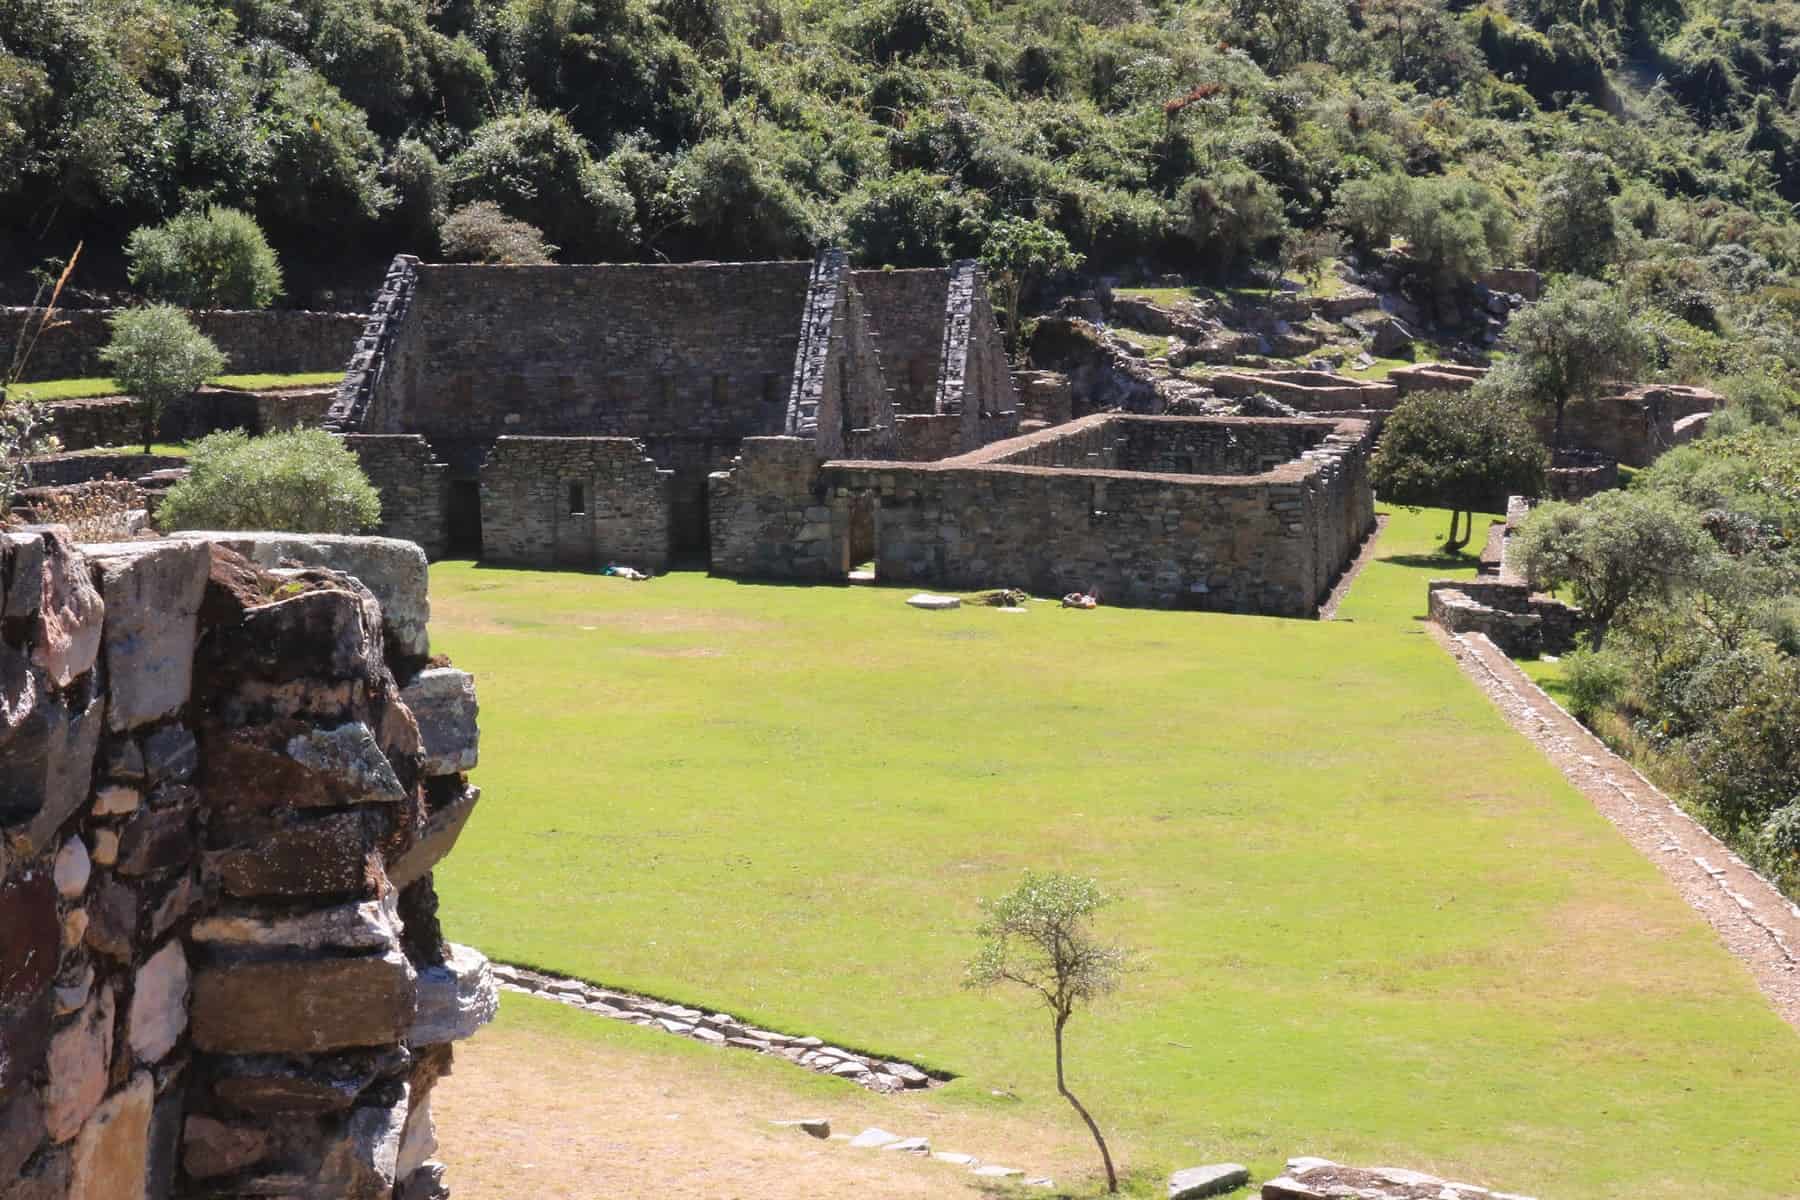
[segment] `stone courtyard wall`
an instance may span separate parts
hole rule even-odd
[[[484,559],[498,563],[541,566],[602,567],[614,562],[652,571],[665,570],[671,554],[672,472],[658,469],[639,440],[624,438],[503,437],[497,440],[481,472]]]
[[[802,439],[751,439],[733,470],[712,476],[713,568],[719,574],[761,578],[842,579],[856,553],[851,540],[858,514],[872,511],[877,576],[881,581],[953,589],[1017,586],[1042,595],[1097,589],[1105,603],[1310,616],[1375,523],[1368,477],[1369,428],[1361,421],[1098,416],[935,463],[821,460]],[[1256,474],[1200,475],[1118,469],[1115,448],[1150,436],[1120,429],[1136,421],[1164,429],[1176,448],[1231,435],[1244,445],[1294,444],[1296,456]]]
[[[158,424],[157,440],[179,441],[197,438],[216,431],[236,428],[255,435],[320,423],[336,393],[330,388],[285,389],[278,391],[254,392],[208,387],[167,406]],[[65,451],[141,444],[141,429],[138,403],[130,397],[114,396],[46,404],[50,430]]]
[[[362,314],[273,310],[269,311],[221,311],[189,314],[226,356],[229,374],[284,374],[341,370],[366,320]],[[44,332],[35,345],[24,382],[109,376],[98,355],[111,336],[110,321],[119,309],[59,309],[53,328]],[[23,323],[42,312],[21,307],[0,307],[0,344],[13,347]]]
[[[445,1196],[430,1110],[433,1084],[450,1067],[450,1044],[492,1017],[496,992],[485,959],[440,938],[430,869],[450,848],[478,797],[465,778],[477,755],[472,679],[448,667],[427,668],[425,559],[416,546],[376,539],[211,535],[76,548],[54,527],[0,533],[0,829],[0,1196],[13,1200],[307,1196],[396,1200]]]

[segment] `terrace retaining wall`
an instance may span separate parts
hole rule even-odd
[[[288,374],[337,370],[343,367],[367,319],[363,314],[277,310],[261,311],[219,311],[188,314],[225,354],[230,374]],[[110,374],[98,356],[111,337],[110,320],[121,310],[109,309],[58,309],[53,326],[39,337],[26,368],[25,382],[79,378],[103,378]],[[41,316],[41,311],[18,307],[0,308],[0,345],[13,346],[23,324]]]

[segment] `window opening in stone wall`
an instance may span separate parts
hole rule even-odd
[[[579,482],[571,482],[567,485],[568,495],[568,515],[573,516],[579,516],[586,515],[587,510],[585,485]]]

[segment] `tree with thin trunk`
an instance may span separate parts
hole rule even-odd
[[[1652,349],[1647,331],[1625,297],[1616,289],[1593,280],[1569,278],[1551,285],[1542,298],[1511,316],[1501,343],[1512,356],[1494,367],[1495,386],[1553,415],[1552,450],[1562,449],[1565,410],[1571,401],[1591,400],[1627,380],[1646,363]]]
[[[1092,880],[1054,872],[1027,871],[1018,887],[997,899],[982,902],[985,918],[976,931],[983,944],[968,964],[964,987],[987,988],[1000,983],[1017,984],[1037,993],[1051,1013],[1057,1089],[1081,1117],[1096,1142],[1105,1169],[1109,1193],[1119,1191],[1113,1160],[1097,1122],[1067,1086],[1065,1074],[1064,1032],[1075,1010],[1114,988],[1129,964],[1125,949],[1097,938],[1091,927],[1091,917],[1114,900]]]

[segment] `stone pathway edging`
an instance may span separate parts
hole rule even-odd
[[[1553,700],[1481,633],[1453,635],[1430,623],[1427,628],[1519,731],[1532,741],[1628,840],[1666,876],[1686,901],[1703,915],[1732,954],[1742,961],[1779,1015],[1800,1031],[1800,907],[1792,902]]]
[[[833,1132],[828,1119],[815,1117],[797,1120],[771,1121],[774,1126],[796,1128],[813,1137],[847,1144],[853,1147],[912,1155],[963,1168],[975,1176],[986,1179],[1016,1179],[1031,1187],[1054,1188],[1054,1181],[1046,1176],[1030,1176],[1022,1169],[983,1162],[974,1156],[964,1153],[933,1151],[928,1136],[901,1137],[878,1127],[869,1127],[855,1135]]]
[[[490,966],[500,988],[555,1000],[606,1017],[723,1047],[777,1055],[808,1069],[841,1077],[876,1092],[887,1093],[935,1087],[947,1081],[905,1061],[884,1059],[826,1044],[818,1037],[789,1035],[750,1026],[725,1013],[702,1010],[498,962]]]

